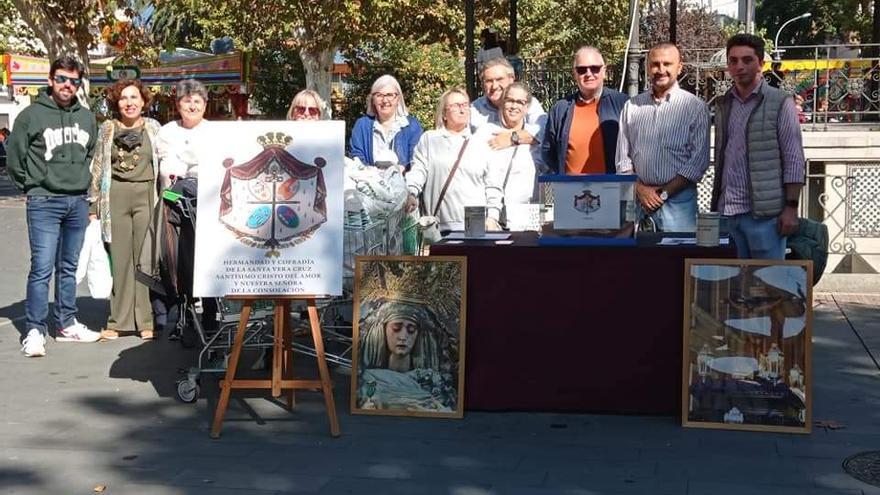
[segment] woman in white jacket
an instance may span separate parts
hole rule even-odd
[[[532,98],[529,90],[522,83],[516,82],[506,88],[502,95],[499,115],[501,124],[487,123],[480,127],[473,136],[474,159],[485,164],[494,176],[494,181],[502,187],[505,206],[533,203],[537,199],[536,174],[542,163],[541,156],[540,143],[520,144],[517,131],[524,131],[536,136],[539,129],[537,125],[525,123],[526,113]],[[510,146],[491,148],[490,141],[495,135],[512,131]],[[526,219],[520,219],[519,224]]]
[[[408,211],[413,211],[421,205],[422,214],[437,216],[440,231],[464,230],[464,206],[487,206],[487,230],[499,230],[498,220],[500,215],[502,191],[485,160],[476,160],[470,145],[470,102],[464,89],[456,88],[447,91],[440,97],[435,116],[436,129],[425,132],[421,137],[414,151],[411,170],[405,176],[410,195],[407,206]],[[449,187],[442,193],[448,179]],[[457,160],[459,165],[452,175]]]

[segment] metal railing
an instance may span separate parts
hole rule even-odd
[[[768,83],[802,98],[801,106],[805,121],[812,130],[827,129],[829,123],[856,123],[864,121],[868,115],[876,121],[880,116],[880,44],[839,44],[835,45],[803,45],[779,47],[779,52],[785,55],[778,61],[770,62],[764,75]],[[726,72],[725,48],[683,49],[684,67],[679,77],[679,83],[685,89],[699,96],[711,106],[733,86],[733,81]],[[520,76],[546,108],[576,89],[572,77],[570,55],[524,59]],[[622,75],[622,64],[609,64],[605,84],[618,89]],[[647,89],[649,79],[644,61],[648,51],[641,51],[642,71],[639,88]],[[613,56],[606,56],[606,60],[614,60]]]

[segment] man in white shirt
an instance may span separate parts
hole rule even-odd
[[[616,156],[618,173],[634,173],[638,175],[635,192],[637,201],[643,213],[653,219],[658,229],[664,231],[694,231],[696,226],[697,202],[696,184],[700,181],[709,164],[709,113],[707,105],[696,96],[680,88],[677,80],[682,68],[681,56],[678,48],[672,43],[662,43],[649,50],[648,61],[651,89],[629,100],[621,112]]]
[[[515,81],[515,73],[511,64],[505,58],[496,58],[485,63],[481,73],[481,78],[484,95],[474,100],[471,105],[471,130],[475,131],[485,123],[501,124],[499,110],[501,106],[501,99],[505,89]],[[489,143],[492,149],[501,149],[521,144],[530,144],[540,142],[547,116],[541,105],[536,98],[532,98],[527,111],[525,124],[537,124],[539,131],[534,135],[523,129],[498,133]]]

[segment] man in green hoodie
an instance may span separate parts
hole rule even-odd
[[[27,285],[26,314],[27,333],[22,342],[22,352],[28,357],[44,357],[47,329],[49,281],[54,267],[55,275],[54,315],[57,325],[56,342],[96,342],[101,334],[90,330],[76,320],[76,287],[75,274],[88,220],[88,204],[86,194],[90,181],[90,164],[97,137],[95,114],[79,104],[75,93],[82,83],[83,65],[73,57],[63,56],[51,64],[47,88],[41,89],[36,101],[19,114],[14,123],[13,132],[7,144],[7,170],[12,180],[27,196],[27,222],[31,253],[31,265]]]

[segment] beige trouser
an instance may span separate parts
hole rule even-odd
[[[111,234],[110,253],[112,262],[113,290],[111,297],[111,312],[107,325],[108,329],[120,331],[140,331],[153,329],[153,317],[148,287],[134,279],[137,262],[149,225],[154,197],[154,182],[130,182],[113,180],[110,190]]]

